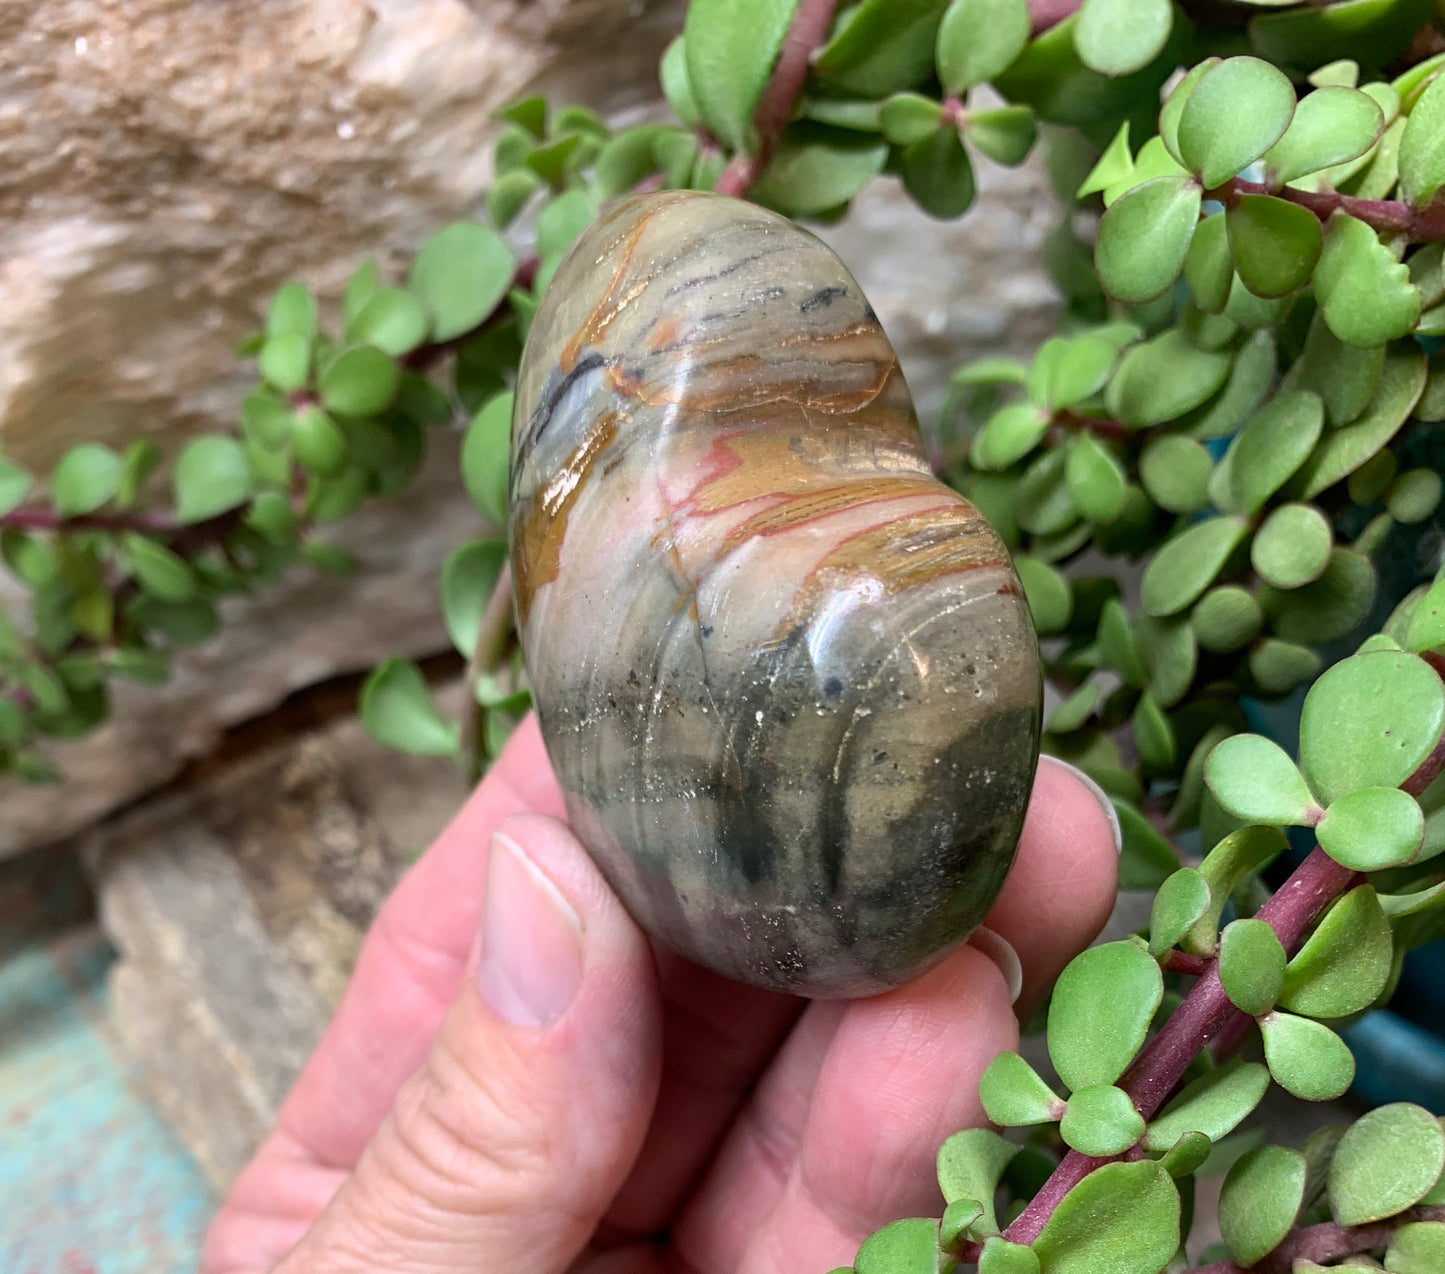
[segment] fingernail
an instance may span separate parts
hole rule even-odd
[[[1023,977],[1021,962],[1016,950],[1001,934],[980,925],[969,937],[968,944],[987,956],[999,969],[1005,980],[1011,1004],[1016,1004],[1021,993]]]
[[[583,974],[582,923],[557,886],[542,872],[516,841],[499,832],[491,837],[483,908],[477,982],[482,998],[498,1016],[514,1024],[535,1027],[547,1025],[565,1012],[575,996]]]
[[[1040,763],[1048,763],[1066,772],[1089,791],[1096,801],[1108,820],[1112,832],[1116,853],[1122,853],[1122,831],[1118,815],[1112,801],[1099,784],[1080,769],[1056,757],[1044,754],[1040,756]]]

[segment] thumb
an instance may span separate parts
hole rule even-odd
[[[651,950],[569,829],[543,815],[523,814],[503,820],[491,838],[478,943],[465,981],[422,1068],[403,1086],[390,1113],[327,1209],[279,1269],[292,1272],[386,1270],[395,1274],[438,1274],[485,1269],[492,1274],[560,1274],[581,1251],[637,1156],[656,1096],[660,1053],[660,1015]]]

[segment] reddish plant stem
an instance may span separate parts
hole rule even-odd
[[[1189,976],[1201,976],[1211,967],[1212,961],[1207,957],[1192,954],[1176,949],[1172,949],[1164,956],[1163,967],[1167,972],[1183,974]]]
[[[757,135],[757,148],[752,154],[739,154],[728,164],[714,188],[718,193],[741,197],[746,194],[770,161],[804,84],[812,55],[825,42],[839,0],[800,0],[782,44],[777,61],[755,109],[752,122]]]
[[[1034,38],[1073,15],[1081,6],[1082,0],[1029,0],[1030,28],[1031,38]]]
[[[1445,201],[1437,201],[1419,210],[1400,200],[1367,200],[1332,192],[1314,192],[1285,187],[1276,189],[1265,183],[1234,178],[1217,189],[1206,192],[1206,196],[1230,205],[1242,194],[1268,194],[1289,201],[1307,209],[1322,221],[1326,221],[1338,210],[1364,222],[1378,231],[1403,234],[1413,242],[1445,241]]]
[[[1068,411],[1061,411],[1054,414],[1053,424],[1066,430],[1077,432],[1087,432],[1105,440],[1119,442],[1139,441],[1144,435],[1142,431],[1130,429],[1112,420],[1091,418]]]
[[[1417,1207],[1382,1222],[1354,1227],[1343,1227],[1330,1221],[1304,1228],[1291,1234],[1271,1253],[1249,1269],[1259,1274],[1288,1274],[1296,1261],[1307,1260],[1318,1264],[1387,1247],[1396,1229],[1403,1225],[1416,1222],[1445,1220],[1445,1206]],[[1186,1274],[1247,1274],[1247,1270],[1229,1259],[1190,1269]]]
[[[20,507],[0,516],[0,527],[22,531],[91,530],[117,532],[131,531],[150,535],[163,536],[178,533],[183,527],[171,515],[159,513],[96,513],[65,517],[44,507]]]

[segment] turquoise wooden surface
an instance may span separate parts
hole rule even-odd
[[[195,1269],[206,1221],[215,1204],[204,1178],[181,1144],[127,1084],[123,1067],[103,1037],[104,973],[113,955],[94,927],[73,928],[58,936],[18,935],[10,907],[0,906],[4,951],[0,951],[0,1270],[7,1274],[174,1274]]]

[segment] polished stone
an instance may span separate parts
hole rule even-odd
[[[830,249],[777,214],[722,196],[673,191],[629,200],[608,210],[564,259],[532,324],[519,379],[513,435],[511,546],[518,618],[543,732],[576,829],[636,919],[666,946],[738,980],[819,997],[870,994],[916,975],[974,929],[997,894],[1015,852],[1037,755],[1041,689],[1035,634],[1005,547],[977,511],[931,474],[894,351],[857,284]]]

